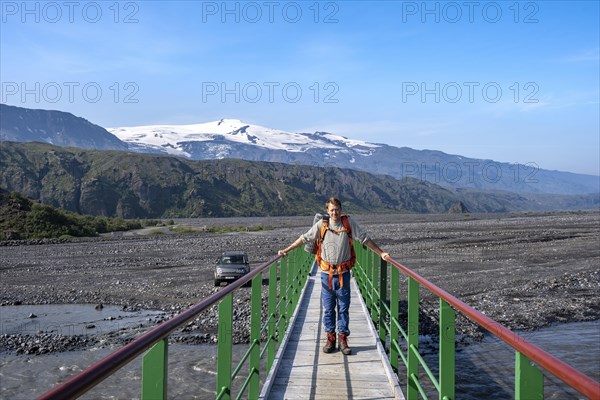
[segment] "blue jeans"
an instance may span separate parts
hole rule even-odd
[[[349,271],[343,273],[342,277],[343,281],[343,287],[340,287],[339,277],[336,275],[333,276],[332,285],[332,289],[329,289],[328,278],[328,273],[321,273],[321,281],[322,291],[321,293],[324,312],[323,322],[326,332],[336,332],[336,305],[337,307],[337,329],[338,333],[350,334],[349,325],[350,289],[350,282],[351,276]]]

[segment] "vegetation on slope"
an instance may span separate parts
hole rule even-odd
[[[0,189],[0,240],[11,239],[30,239],[72,237],[88,237],[97,236],[102,233],[117,231],[123,231],[142,228],[142,224],[138,221],[126,221],[120,218],[112,218],[97,216],[81,215],[34,202],[15,192],[10,193]]]
[[[458,200],[451,191],[429,183],[412,179],[397,180],[389,176],[375,175],[348,169],[247,161],[237,159],[193,161],[167,156],[64,148],[38,143],[17,143],[5,142],[0,148],[0,187],[21,193],[42,203],[84,214],[133,218],[214,217],[293,215],[312,215],[323,208],[324,201],[333,194],[342,198],[347,212],[445,212]]]
[[[169,156],[58,147],[49,144],[3,142],[0,146],[0,188],[20,193],[40,203],[82,214],[111,217],[120,217],[125,219],[311,215],[322,210],[327,197],[335,195],[343,201],[345,211],[351,213],[446,213],[452,208],[474,212],[547,211],[597,209],[600,204],[598,194],[567,196],[529,194],[473,189],[449,189],[424,181],[408,178],[399,180],[387,175],[375,175],[350,169],[229,159],[196,161]]]

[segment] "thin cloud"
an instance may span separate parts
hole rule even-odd
[[[600,61],[600,48],[596,47],[598,48],[583,50],[578,52],[564,57],[560,61],[570,63],[591,62],[596,62]]]

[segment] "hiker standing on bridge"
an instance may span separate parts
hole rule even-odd
[[[341,214],[342,208],[340,200],[332,196],[326,203],[326,208],[328,216],[324,216],[311,227],[309,231],[302,235],[293,243],[283,250],[279,250],[278,254],[284,256],[289,252],[304,244],[317,242],[316,260],[321,270],[321,293],[324,310],[323,324],[327,333],[327,340],[323,350],[326,354],[334,351],[336,347],[336,304],[337,306],[337,328],[339,335],[339,348],[345,356],[351,354],[351,349],[348,344],[349,327],[350,285],[350,271],[356,260],[352,239],[356,239],[368,247],[385,260],[389,259],[389,254],[385,252],[374,242],[370,239],[365,231],[354,221],[349,216]]]

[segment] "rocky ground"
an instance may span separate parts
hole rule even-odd
[[[274,257],[277,250],[292,242],[313,221],[311,216],[286,218],[204,219],[175,221],[188,233],[174,233],[163,227],[160,235],[153,229],[92,239],[55,240],[22,242],[0,241],[0,306],[35,304],[114,304],[129,309],[165,310],[164,316],[150,320],[147,324],[121,332],[66,337],[43,329],[35,334],[17,335],[0,332],[0,351],[35,354],[124,343],[149,327],[185,309],[215,291],[213,280],[214,261],[221,252],[228,250],[246,250],[252,264],[257,265]],[[600,213],[558,213],[554,214],[501,214],[396,215],[354,216],[393,258],[510,329],[534,329],[556,322],[591,321],[600,317]],[[215,342],[216,312],[214,307],[170,337],[173,341],[191,343]],[[235,298],[234,342],[244,342],[247,338],[249,288],[241,288]],[[436,329],[437,299],[421,288],[423,313],[421,317],[422,332],[434,333]],[[258,232],[209,233],[206,229],[212,226],[237,226],[267,227]],[[461,316],[458,320],[459,335],[464,338],[480,338],[481,330]]]

